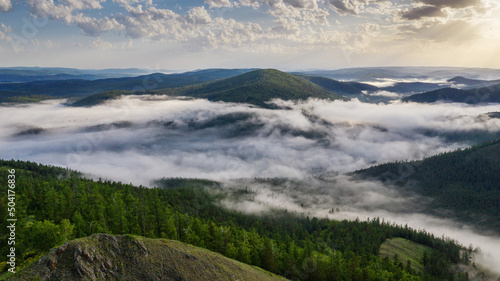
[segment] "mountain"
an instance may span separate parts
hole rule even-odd
[[[50,80],[72,80],[77,79],[92,80],[109,78],[128,77],[149,74],[151,71],[133,68],[125,69],[112,69],[92,70],[84,69],[62,68],[32,67],[0,67],[0,83],[11,82],[28,82]]]
[[[112,90],[114,91],[108,91],[91,95],[92,96],[85,97],[73,103],[71,106],[80,107],[84,107],[96,105],[101,104],[109,100],[116,99],[123,95],[126,95],[132,93],[128,91],[116,90]]]
[[[365,92],[386,91],[397,93],[415,93],[434,90],[446,87],[446,86],[438,83],[418,82],[398,82],[391,86],[381,87],[374,86],[366,83],[362,83],[351,81],[340,81],[321,76],[309,76],[303,75],[304,78],[332,92],[347,96],[356,95],[357,98]]]
[[[175,96],[187,96],[197,98],[204,98],[213,101],[217,101],[247,103],[266,108],[272,107],[267,102],[273,99],[278,98],[284,100],[305,100],[309,98],[332,99],[330,100],[340,99],[345,100],[345,98],[328,91],[317,85],[301,77],[290,74],[273,69],[261,69],[252,71],[233,77],[206,83],[198,84],[184,87],[161,89],[145,93],[150,94],[157,94]],[[76,106],[90,106],[101,103],[110,98],[117,98],[120,94],[108,92],[88,97],[75,103]],[[123,94],[141,94],[136,92],[120,93]]]
[[[339,80],[372,81],[374,82],[386,79],[399,80],[415,79],[419,80],[432,78],[437,79],[449,79],[457,76],[472,77],[476,79],[497,79],[500,75],[500,69],[474,68],[445,67],[366,67],[362,68],[348,68],[333,70],[315,70],[298,72],[295,74],[299,74],[313,76],[321,76]]]
[[[46,81],[39,81],[23,83],[8,83],[0,84],[0,102],[9,101],[8,99],[14,97],[28,97],[40,95],[49,96],[56,98],[85,97],[94,94],[106,91],[118,90],[139,91],[149,91],[157,89],[178,87],[220,79],[235,76],[251,70],[248,69],[209,69],[204,70],[175,74],[168,74],[156,73],[134,77],[110,78],[111,79],[87,80],[79,79],[59,81],[50,80]]]
[[[383,164],[353,173],[355,177],[366,180],[375,179],[391,185],[395,185],[402,189],[409,190],[433,199],[429,207],[429,211],[434,213],[447,214],[451,211],[456,219],[474,224],[479,227],[491,230],[500,231],[500,172],[500,139],[466,149],[438,155],[419,161],[402,162]]]
[[[487,80],[471,79],[460,76],[455,77],[448,80],[447,81],[454,84],[462,86],[461,88],[478,88],[491,86],[496,84],[500,84],[500,79],[496,80]]]
[[[246,280],[250,281],[259,280],[288,280],[257,267],[248,265],[207,250],[186,244],[178,241],[163,239],[151,239],[137,236],[125,235],[114,236],[106,234],[96,234],[89,237],[73,240],[53,250],[36,262],[12,276],[9,280],[65,280],[69,281],[76,280],[200,280]]]
[[[352,95],[359,95],[363,93],[363,91],[375,91],[379,89],[378,87],[367,84],[355,82],[343,82],[319,76],[301,76],[315,84],[320,86],[327,90],[338,94],[347,96]]]
[[[418,94],[412,95],[408,97],[403,99],[403,101],[410,102],[426,103],[430,103],[439,101],[452,102],[457,102],[470,104],[489,103],[496,103],[500,102],[500,83],[492,86],[475,89],[464,90],[460,89],[450,88],[446,88]]]
[[[180,89],[177,95],[184,95],[199,98],[206,98],[213,101],[238,102],[248,103],[263,107],[270,107],[265,103],[271,100],[277,98],[284,100],[304,100],[308,98],[337,99],[345,99],[340,96],[327,91],[303,78],[273,69],[264,69],[250,72],[234,77],[202,85],[187,87]]]
[[[418,93],[427,91],[431,91],[444,88],[448,86],[444,85],[443,85],[439,83],[417,82],[398,82],[391,86],[383,87],[379,89],[382,90],[391,92],[410,94]]]

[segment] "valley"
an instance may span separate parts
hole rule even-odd
[[[19,273],[7,273],[8,264],[0,262],[0,280],[102,280],[128,280],[166,278],[200,279],[199,271],[209,280],[408,280],[495,280],[499,279],[500,182],[497,171],[500,167],[500,125],[496,79],[459,75],[478,73],[470,69],[378,68],[305,72],[285,72],[274,69],[239,69],[209,69],[178,73],[145,73],[138,70],[79,71],[63,69],[9,70],[0,85],[0,178],[8,178],[8,170],[16,170],[17,257]],[[1,225],[7,224],[8,198],[1,196],[0,205]],[[7,245],[7,232],[0,234],[1,245]],[[139,264],[142,271],[126,271]],[[101,253],[99,246],[112,249]],[[2,255],[10,249],[2,246]],[[183,262],[171,263],[172,258]]]

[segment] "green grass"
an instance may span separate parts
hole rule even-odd
[[[380,258],[387,257],[392,260],[396,254],[398,257],[398,261],[403,263],[406,266],[408,260],[410,260],[412,269],[418,272],[422,272],[424,268],[422,262],[423,257],[426,250],[429,254],[432,250],[432,249],[428,247],[402,238],[393,238],[387,240],[381,245],[379,253]]]

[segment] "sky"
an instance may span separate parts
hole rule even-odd
[[[0,0],[0,66],[53,66],[83,68],[120,68],[135,67],[148,69],[187,70],[217,67],[271,67],[283,70],[330,69],[364,66],[445,66],[500,68],[500,1],[496,0],[187,0],[183,1],[161,0]]]

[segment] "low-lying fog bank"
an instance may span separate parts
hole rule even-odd
[[[492,138],[500,135],[500,118],[490,118],[484,114],[498,109],[496,105],[471,106],[458,104],[440,104],[426,105],[410,103],[395,103],[386,105],[366,104],[356,100],[349,102],[310,100],[301,103],[276,101],[285,110],[267,110],[240,104],[216,103],[203,100],[176,100],[155,96],[127,96],[100,106],[88,108],[65,107],[62,101],[51,101],[38,104],[4,107],[0,110],[0,140],[1,158],[27,160],[67,167],[88,173],[94,176],[138,184],[148,185],[151,179],[162,177],[197,177],[215,179],[262,177],[302,177],[319,174],[343,173],[368,167],[374,164],[409,159],[417,159],[470,145],[471,141]]]

